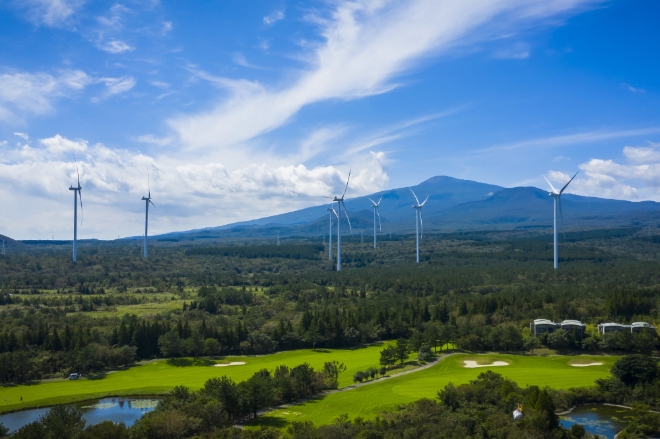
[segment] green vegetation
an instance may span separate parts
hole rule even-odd
[[[593,385],[596,379],[610,377],[609,369],[618,357],[580,357],[591,362],[602,362],[603,366],[574,367],[569,364],[573,357],[565,356],[550,356],[546,357],[490,354],[485,357],[489,364],[495,361],[506,361],[510,366],[490,367],[469,369],[464,367],[464,360],[478,360],[479,356],[467,354],[455,354],[441,359],[438,364],[428,369],[326,396],[316,400],[269,413],[257,419],[255,425],[284,426],[291,422],[303,422],[310,421],[317,425],[330,423],[341,414],[350,414],[351,418],[373,419],[383,411],[391,411],[401,404],[410,403],[421,398],[434,398],[438,390],[450,383],[457,385],[468,383],[486,370],[492,370],[524,387],[529,386],[550,387],[554,389],[566,389]]]
[[[35,384],[6,387],[2,389],[3,398],[7,398],[7,404],[0,404],[0,412],[10,411],[30,407],[67,403],[113,395],[128,395],[161,394],[166,393],[179,384],[194,389],[200,389],[209,378],[226,376],[237,382],[244,381],[256,372],[264,368],[274,372],[276,367],[283,364],[292,367],[306,362],[315,369],[321,369],[325,362],[336,361],[344,363],[347,367],[346,371],[339,375],[339,386],[344,387],[352,383],[352,377],[355,372],[378,364],[378,355],[383,346],[370,346],[351,350],[302,350],[255,357],[226,357],[217,363],[224,364],[231,362],[245,362],[245,365],[218,367],[211,366],[217,361],[182,358],[167,361],[163,360],[150,362],[108,374],[92,375],[87,379],[71,381],[64,379]],[[24,402],[19,402],[22,395]]]

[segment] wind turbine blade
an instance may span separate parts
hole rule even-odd
[[[74,160],[76,168],[78,181],[78,187],[80,187],[80,180],[78,166],[77,164],[77,160],[74,153]]]
[[[378,207],[379,205],[382,200],[382,194],[377,204]]]
[[[425,198],[424,202],[422,202],[420,206],[424,206],[424,205],[427,201],[429,199],[429,195],[427,195],[426,200]]]
[[[337,211],[334,210],[334,208],[332,208],[332,212],[334,213],[337,218],[339,218],[339,216],[337,212]]]
[[[343,199],[347,190],[349,184],[351,173],[351,169],[349,169],[349,173],[345,189],[343,194],[341,198]]]
[[[152,199],[149,199],[149,203],[151,204],[155,207],[156,207],[154,203],[150,200]]]
[[[543,176],[546,181],[550,186],[552,191],[556,194],[560,194],[559,193],[557,190],[550,182],[545,176]]]
[[[559,193],[561,195],[567,187],[573,180],[577,175],[580,172],[578,171],[568,182],[561,190]]]
[[[419,201],[416,195],[412,189],[410,188],[409,188],[413,195],[417,203],[417,205],[419,205]]]
[[[557,204],[558,202],[558,208],[560,216],[560,220],[562,231],[565,240],[565,233],[563,215],[563,211],[561,201],[561,197],[558,197]]]
[[[149,169],[147,166],[148,178],[148,197],[150,200],[150,180]]]
[[[423,236],[423,223],[422,210],[420,207],[419,211],[420,217],[420,242]]]
[[[81,225],[82,227],[84,216],[84,212],[83,208],[82,197],[81,190],[79,190],[80,205],[81,209]]]
[[[321,196],[324,198],[333,199],[333,197],[331,196]]]
[[[370,202],[372,203],[372,207],[378,206],[377,205],[371,198],[367,197]]]
[[[344,212],[347,219],[348,224],[351,232],[352,234],[352,227],[350,221],[350,220],[347,214],[347,210],[344,202],[343,201],[341,202],[344,207]]]
[[[376,207],[377,216],[378,214],[379,227],[379,231],[383,232],[382,231],[382,225],[380,216],[379,211],[378,207],[377,209]]]

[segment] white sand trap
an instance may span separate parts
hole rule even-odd
[[[465,366],[463,367],[468,368],[478,368],[482,367],[501,366],[508,366],[509,364],[503,361],[496,361],[490,364],[486,364],[482,365],[478,364],[477,361],[471,360],[464,360]]]
[[[229,363],[220,364],[215,364],[214,367],[222,367],[233,366],[244,365],[247,363],[243,362],[231,362]]]
[[[581,364],[571,364],[571,366],[576,367],[585,367],[594,366],[598,366],[604,364],[601,362],[593,362],[595,363]]]

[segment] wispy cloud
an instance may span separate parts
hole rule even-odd
[[[126,92],[130,90],[136,85],[136,81],[133,77],[129,76],[123,76],[125,77],[113,78],[102,78],[98,80],[106,85],[106,91],[105,95],[110,96],[120,94]]]
[[[60,27],[69,24],[73,16],[80,8],[84,4],[84,0],[23,0],[14,3],[24,10],[28,19],[36,25],[43,25],[51,27]]]
[[[17,72],[0,74],[0,117],[3,113],[13,120],[18,119],[17,112],[24,112],[34,114],[43,114],[52,111],[52,104],[54,100],[64,97],[71,97],[93,82],[92,78],[81,70],[63,70],[54,75],[42,72],[36,73]]]
[[[112,40],[112,41],[99,45],[100,49],[106,52],[114,54],[119,54],[125,52],[134,50],[134,48],[126,43],[122,41],[116,40]]]
[[[595,142],[599,141],[653,134],[660,133],[660,127],[648,127],[650,128],[617,131],[601,130],[590,131],[564,135],[539,138],[490,147],[479,150],[479,152],[489,152],[521,149],[536,148],[546,148]]]
[[[27,143],[29,140],[29,135],[27,133],[17,132],[13,132],[14,135],[24,139]]]
[[[621,87],[629,91],[634,94],[645,94],[646,92],[647,91],[642,88],[637,88],[625,83],[621,84]]]
[[[501,49],[495,52],[495,57],[502,59],[513,59],[520,60],[528,58],[530,55],[530,48],[529,44],[525,43],[517,43],[512,46],[507,48]]]
[[[285,15],[283,11],[279,10],[273,12],[267,16],[263,17],[263,20],[264,24],[269,25],[281,20],[285,18]]]
[[[226,88],[230,97],[219,102],[213,111],[170,119],[169,123],[184,144],[191,148],[227,146],[249,140],[280,127],[305,106],[317,102],[332,99],[350,100],[387,92],[399,86],[395,79],[426,57],[438,54],[458,45],[465,39],[472,41],[480,35],[484,38],[489,37],[491,25],[499,29],[506,27],[516,28],[562,14],[570,13],[598,2],[589,0],[565,0],[558,2],[548,2],[544,0],[513,0],[506,2],[490,0],[465,0],[460,2],[429,0],[388,1],[384,0],[365,3],[339,1],[326,15],[309,17],[312,22],[318,25],[322,41],[312,46],[314,50],[306,55],[307,67],[288,86],[272,87],[253,81],[230,79],[215,82]]]

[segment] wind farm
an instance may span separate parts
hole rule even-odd
[[[21,439],[411,439],[660,438],[660,104],[658,2],[507,0],[294,1],[204,2],[35,0],[1,2],[0,55],[0,436]]]

